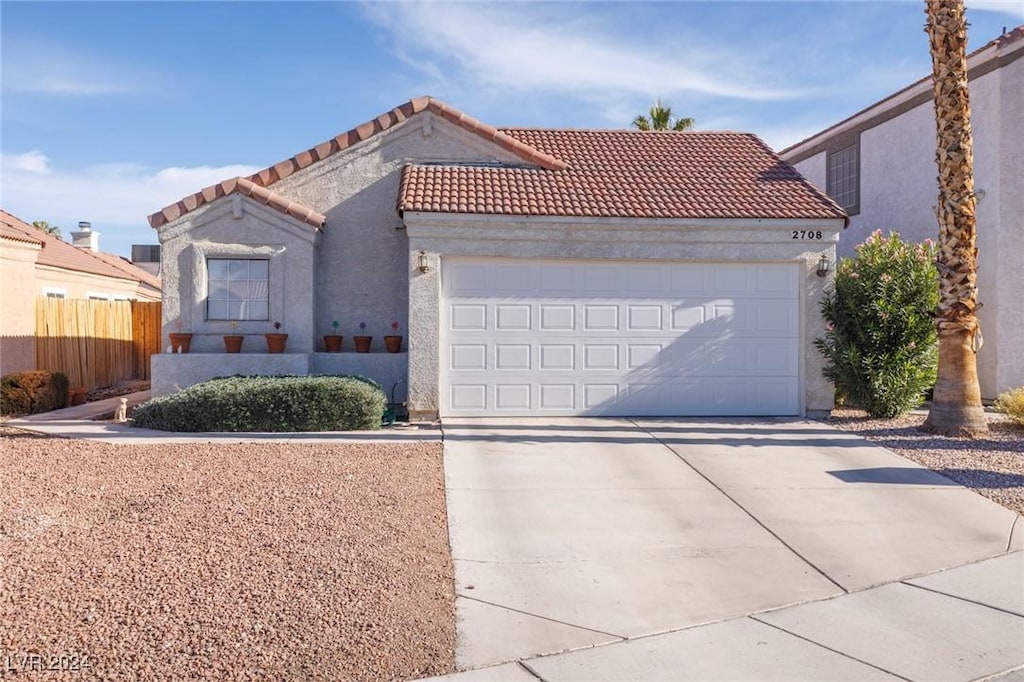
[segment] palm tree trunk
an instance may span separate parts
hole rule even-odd
[[[980,327],[975,313],[980,306],[977,299],[977,258],[973,158],[966,56],[967,32],[963,0],[926,0],[927,25],[933,68],[937,138],[939,249],[937,261],[940,277],[940,298],[936,321],[939,340],[938,376],[925,428],[943,434],[975,437],[987,432],[977,373],[976,352],[980,344]]]

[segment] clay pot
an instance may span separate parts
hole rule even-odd
[[[169,336],[173,354],[174,353],[188,353],[192,337],[192,333],[170,333]]]
[[[386,335],[384,338],[385,346],[388,353],[400,353],[403,337],[400,335]]]
[[[225,346],[226,352],[231,353],[239,353],[240,351],[245,337],[241,335],[224,335],[223,338]]]
[[[324,337],[325,348],[327,352],[336,353],[341,352],[342,346],[343,336],[339,335],[325,335]]]
[[[354,336],[353,340],[357,353],[369,353],[373,336]]]
[[[288,336],[286,333],[266,333],[265,337],[267,345],[268,353],[283,353],[285,349]]]
[[[77,406],[85,404],[87,391],[85,387],[77,387],[69,389],[68,404],[71,406]]]

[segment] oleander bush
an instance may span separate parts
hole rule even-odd
[[[895,231],[886,237],[877,229],[865,242],[857,246],[855,258],[844,258],[837,266],[834,286],[824,292],[821,308],[826,324],[825,336],[817,338],[815,344],[826,360],[824,375],[833,382],[840,402],[861,407],[874,417],[892,418],[919,406],[936,380],[937,366],[937,338],[932,314],[937,308],[939,296],[934,244],[928,239],[922,244],[905,243]]]
[[[1020,425],[1024,425],[1024,385],[1017,388],[1007,391],[999,395],[993,406],[997,411],[1008,415],[1013,422]]]
[[[348,376],[234,376],[206,381],[170,395],[153,399],[137,407],[133,414],[133,424],[138,427],[179,432],[278,432],[356,430],[370,430],[380,428],[386,401],[385,394],[379,385],[362,377]]]
[[[65,374],[59,372],[39,371],[28,371],[8,374],[0,378],[0,413],[7,415],[35,414],[65,407],[68,400],[69,381]]]

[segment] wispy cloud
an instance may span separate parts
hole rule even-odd
[[[745,56],[689,37],[672,45],[652,45],[650,36],[625,36],[595,20],[573,13],[573,5],[531,5],[528,13],[517,2],[503,5],[476,3],[378,3],[362,6],[369,19],[393,37],[395,43],[402,46],[399,57],[408,64],[418,64],[422,72],[435,79],[442,71],[450,81],[462,81],[464,86],[574,94],[584,98],[610,92],[649,98],[686,93],[755,101],[790,99],[807,94],[804,89],[772,84],[771,74],[752,74]]]
[[[80,220],[90,220],[100,232],[106,227],[137,229],[124,234],[136,243],[152,242],[154,238],[146,223],[146,217],[161,208],[205,187],[231,177],[255,173],[260,167],[247,165],[152,168],[133,163],[115,163],[96,165],[77,170],[64,170],[49,160],[41,151],[23,153],[5,153],[1,155],[4,187],[4,208],[27,221],[42,219],[66,227],[76,224]]]
[[[117,95],[152,92],[159,88],[160,76],[136,65],[130,65],[91,54],[74,51],[59,45],[31,43],[22,39],[9,40],[5,35],[4,56],[4,91],[42,95],[71,97]]]
[[[1018,0],[966,0],[966,5],[968,9],[1004,13],[1015,17],[1019,20],[1024,20],[1024,4]]]

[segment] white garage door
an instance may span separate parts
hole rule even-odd
[[[793,415],[799,413],[799,289],[796,263],[668,263],[480,258],[445,258],[442,263],[441,416],[505,415],[510,416],[543,415],[664,416]]]

